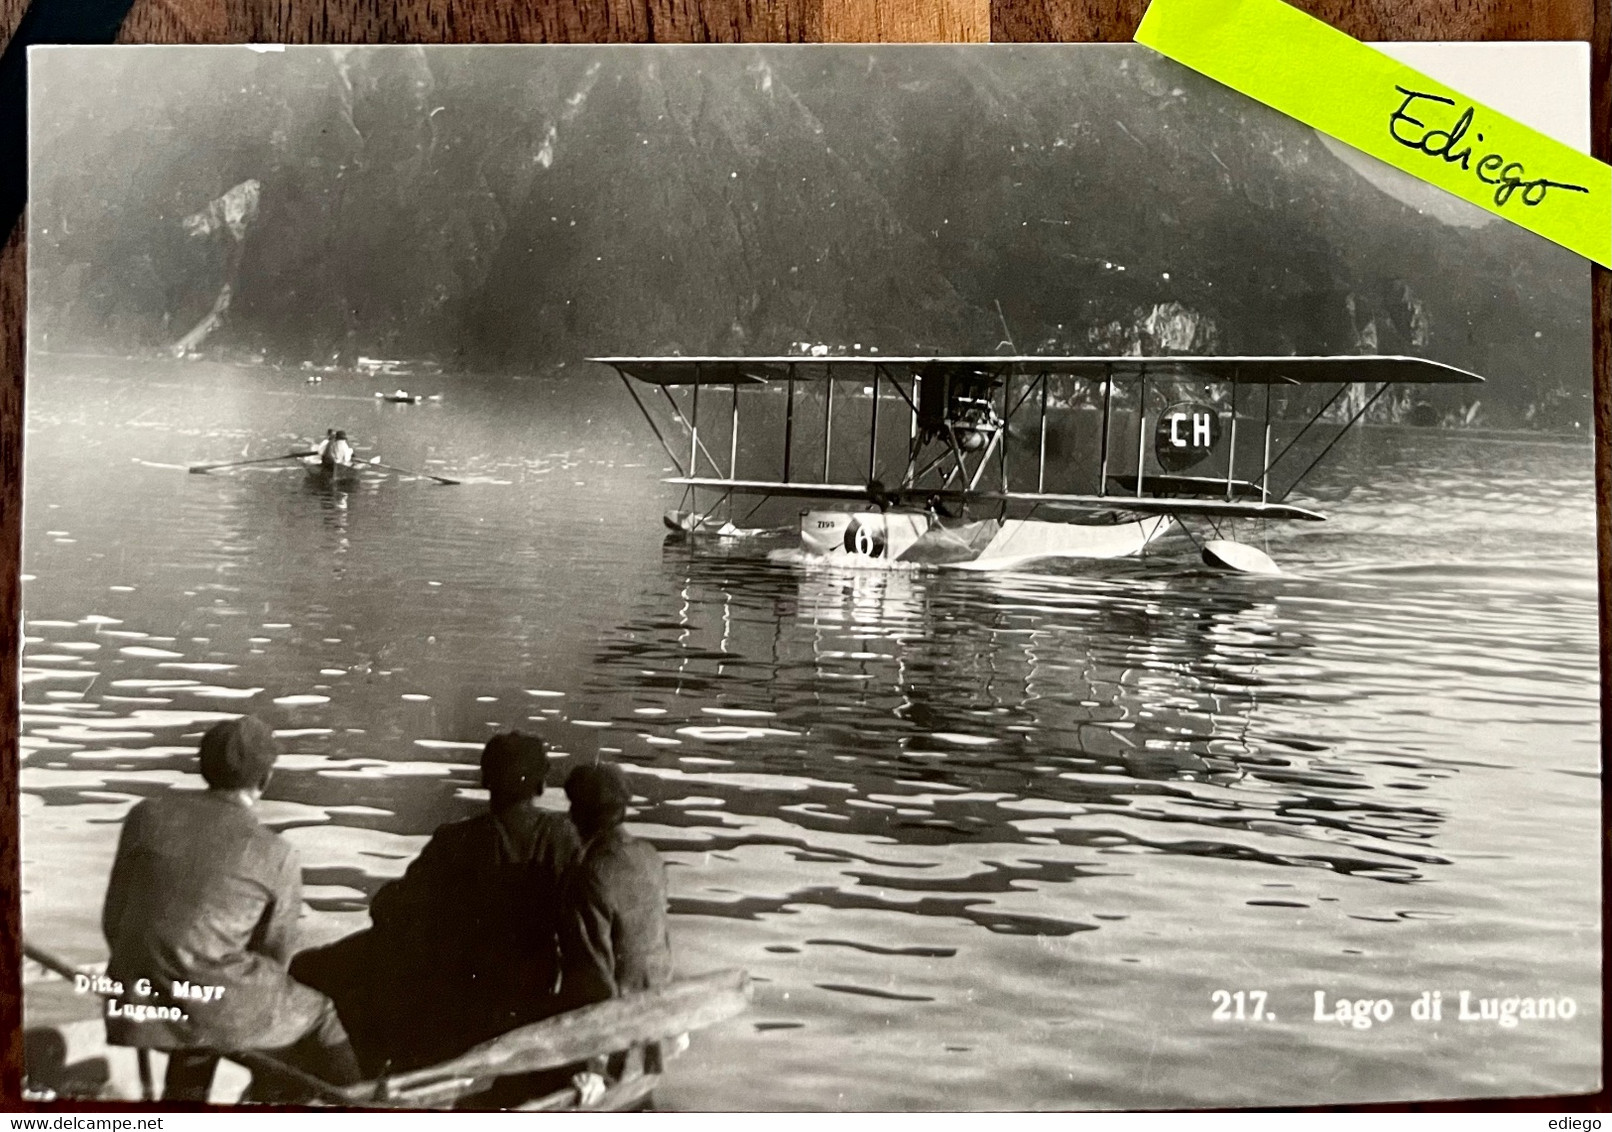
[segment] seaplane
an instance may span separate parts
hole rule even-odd
[[[1322,522],[1323,513],[1286,501],[1291,492],[1388,391],[1410,384],[1482,383],[1481,376],[1435,361],[1405,356],[895,356],[814,354],[776,357],[602,357],[589,360],[613,368],[674,466],[667,483],[684,488],[684,506],[665,513],[666,526],[681,535],[735,536],[768,499],[810,501],[799,513],[800,550],[809,557],[865,565],[922,564],[980,570],[1013,568],[1045,559],[1102,559],[1138,555],[1173,529],[1185,530],[1212,567],[1251,573],[1280,572],[1265,552],[1227,535],[1239,520]],[[741,410],[763,417],[760,440],[749,425],[741,461]],[[834,445],[847,428],[861,433],[860,452]],[[758,499],[736,524],[735,500]]]

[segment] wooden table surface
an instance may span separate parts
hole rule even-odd
[[[465,0],[136,0],[118,39],[125,43],[336,42],[364,43],[597,42],[1125,41],[1131,39],[1147,0],[533,0],[523,3]],[[1612,2],[1592,0],[1288,0],[1353,36],[1378,40],[1591,40],[1594,133],[1598,158],[1612,161]],[[21,224],[0,252],[0,688],[18,688],[21,460],[25,283]],[[0,1059],[0,1105],[10,1109],[19,1095],[21,1067],[20,996],[13,977],[18,968],[20,923],[16,878],[17,722],[14,700],[0,705],[0,875],[9,880],[0,912],[0,1029],[5,1035],[5,1056]],[[1612,683],[1608,679],[1609,603],[1609,433],[1612,411],[1612,271],[1594,271],[1596,470],[1601,604],[1603,753],[1608,747]],[[8,39],[27,5],[26,0],[0,0],[0,40]],[[1595,1098],[1544,1102],[1551,1107],[1607,1109],[1607,1092]],[[1609,873],[1604,837],[1602,877]],[[79,1104],[70,1107],[104,1109],[117,1106]]]

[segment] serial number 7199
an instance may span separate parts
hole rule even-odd
[[[1210,996],[1215,1005],[1211,1020],[1218,1022],[1237,1021],[1275,1021],[1275,1014],[1266,1010],[1267,993],[1261,990],[1229,992],[1218,988]]]

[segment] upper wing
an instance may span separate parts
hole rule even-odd
[[[849,356],[797,357],[604,357],[591,359],[639,380],[658,385],[717,385],[758,384],[774,381],[870,380],[876,375],[966,374],[1000,380],[1013,376],[1051,374],[1093,380],[1144,376],[1256,385],[1365,382],[1370,383],[1481,383],[1483,377],[1428,358],[1388,355],[1265,356],[950,356],[916,357]]]

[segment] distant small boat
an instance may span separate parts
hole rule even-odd
[[[425,395],[412,393],[399,389],[392,393],[375,392],[375,397],[389,403],[412,404],[419,404],[426,401],[435,402],[440,402],[444,399],[442,394]]]

